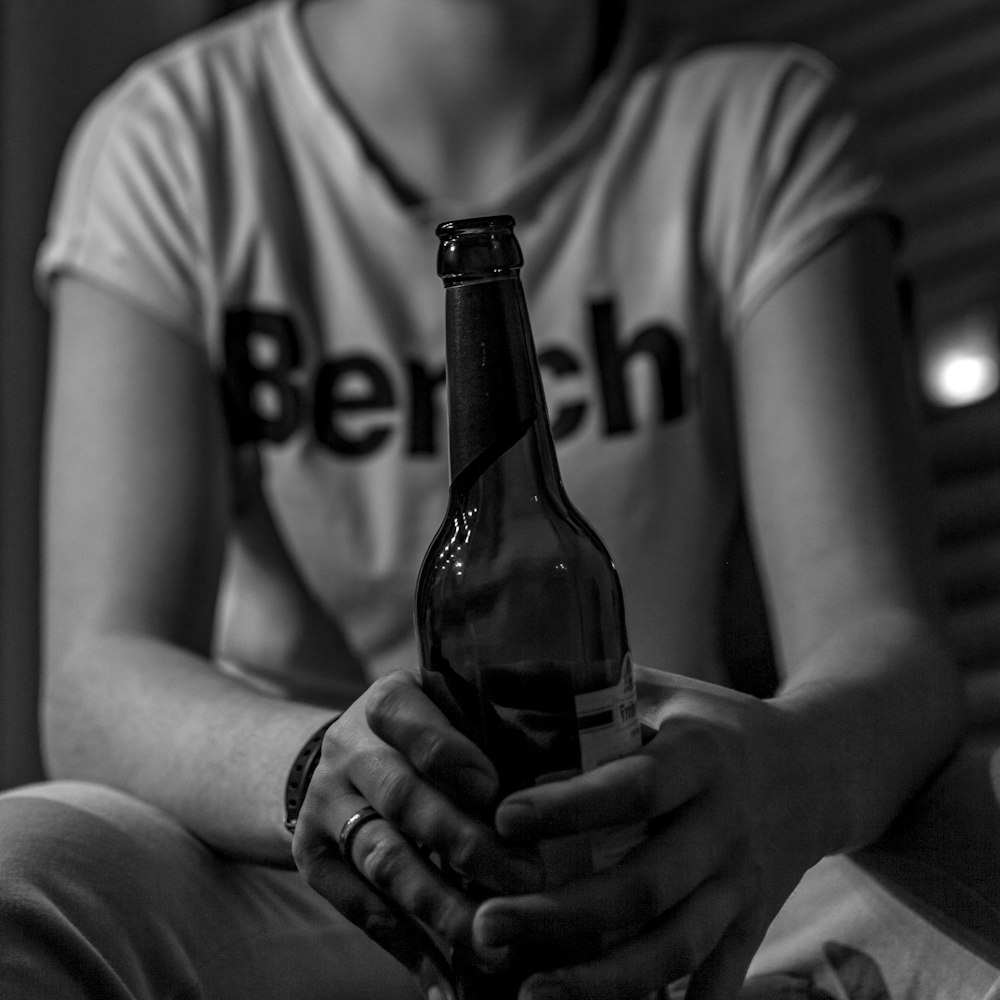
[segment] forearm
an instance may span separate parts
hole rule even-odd
[[[226,854],[279,865],[291,865],[290,838],[282,825],[283,791],[289,768],[305,740],[335,713],[332,709],[267,697],[218,672],[207,660],[178,647],[143,636],[112,635],[85,640],[47,677],[44,701],[44,743],[51,776],[96,781],[122,789],[169,812],[200,838]]]
[[[884,610],[847,624],[797,663],[772,703],[790,723],[790,742],[782,747],[775,765],[790,784],[788,800],[808,814],[788,817],[805,828],[813,824],[815,837],[824,838],[824,853],[835,853],[860,847],[878,837],[908,799],[953,750],[962,729],[962,701],[955,668],[935,630],[923,617],[900,610]]]

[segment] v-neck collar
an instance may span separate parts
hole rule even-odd
[[[305,114],[319,141],[328,144],[330,155],[351,156],[355,170],[366,173],[397,214],[421,225],[443,219],[508,211],[520,219],[532,216],[544,195],[565,175],[581,154],[590,147],[592,137],[606,128],[642,56],[641,4],[630,5],[611,59],[591,87],[573,118],[543,149],[529,159],[487,198],[476,203],[466,200],[419,196],[400,179],[371,143],[342,98],[322,70],[305,35],[301,12],[306,0],[284,0],[278,13],[280,41],[284,48],[290,84],[299,92]]]

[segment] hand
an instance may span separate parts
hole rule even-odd
[[[327,730],[320,759],[299,815],[293,843],[293,859],[312,887],[414,973],[425,995],[452,995],[443,953],[455,948],[471,951],[475,902],[463,889],[459,880],[473,882],[495,893],[527,892],[541,887],[541,869],[533,850],[506,846],[485,819],[499,787],[494,766],[476,746],[452,727],[409,674],[397,673],[378,680]],[[341,857],[339,838],[347,819],[370,804],[380,816],[359,826],[350,846],[350,865]],[[433,852],[457,878],[448,876],[428,858]],[[501,957],[484,949],[479,958],[485,966]]]
[[[640,706],[656,734],[639,752],[581,776],[511,794],[497,807],[496,824],[500,834],[517,842],[530,842],[620,823],[648,822],[649,838],[610,869],[545,892],[485,901],[473,922],[478,946],[509,949],[515,959],[549,971],[532,977],[522,989],[521,998],[641,998],[683,976],[689,975],[688,1000],[729,1000],[737,995],[750,961],[774,916],[803,873],[825,853],[806,816],[809,788],[795,772],[795,717],[776,702],[765,702],[710,685],[661,674],[651,692],[646,671],[640,677]]]

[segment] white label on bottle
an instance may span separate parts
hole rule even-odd
[[[608,688],[575,696],[575,702],[582,771],[586,772],[636,751],[641,747],[641,731],[637,708],[636,694],[630,655],[626,654],[618,684]]]
[[[603,690],[575,696],[582,770],[586,772],[639,750],[642,744],[631,658],[626,654],[618,684]],[[614,864],[646,837],[645,823],[603,829],[590,834],[593,871],[599,871]]]
[[[626,653],[618,683],[607,688],[576,696],[575,704],[582,771],[586,772],[637,751],[642,744],[631,658]],[[598,871],[611,866],[646,837],[646,824],[639,824],[604,828],[587,834],[549,841],[542,849],[549,884],[560,884],[571,878]],[[571,774],[548,774],[538,779],[538,783],[569,778]]]

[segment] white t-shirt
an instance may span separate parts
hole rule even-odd
[[[682,50],[637,15],[628,20],[612,63],[567,131],[483,204],[408,202],[392,184],[310,58],[293,0],[278,0],[252,7],[142,61],[96,103],[77,130],[64,168],[38,270],[44,286],[56,272],[71,272],[111,289],[166,323],[228,377],[237,431],[258,440],[265,493],[292,562],[319,603],[338,622],[371,676],[416,662],[411,600],[419,562],[444,512],[448,480],[443,371],[443,292],[436,271],[436,222],[475,215],[512,213],[525,257],[523,277],[567,492],[608,543],[623,581],[633,653],[640,663],[719,681],[715,611],[722,555],[737,505],[738,478],[728,388],[727,344],[766,295],[860,214],[882,210],[880,181],[859,156],[856,121],[840,100],[835,72],[817,56],[799,48],[738,45]],[[297,677],[282,621],[250,569],[267,561],[254,546],[255,518],[237,521],[219,626],[219,657],[280,690],[328,690],[322,671]]]

